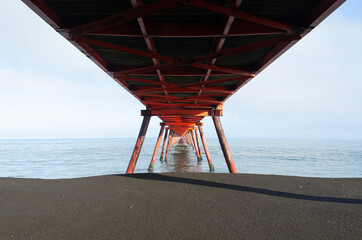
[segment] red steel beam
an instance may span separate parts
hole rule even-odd
[[[153,102],[164,102],[168,100],[166,99],[149,98],[148,98],[140,98],[144,101]],[[203,103],[208,103],[219,104],[220,102],[219,100],[213,99],[203,99],[198,102]],[[193,98],[191,99],[181,99],[175,100],[178,103],[194,103],[191,101],[197,98]],[[175,103],[177,103],[176,102],[172,102]]]
[[[204,76],[205,74],[204,68],[205,69],[209,69],[209,67],[204,67],[205,65],[210,66],[206,64],[200,64],[196,63],[193,65],[198,64],[198,68],[192,66],[188,67],[183,67],[183,66],[172,68],[174,69],[166,69],[162,71],[162,75],[165,76]],[[222,75],[230,75],[246,73],[249,72],[244,69],[240,68],[229,68],[219,67],[217,68],[222,68],[222,71],[219,71],[214,68],[212,73],[210,74],[215,76]],[[116,77],[117,76],[117,72],[121,72],[127,70],[133,69],[137,69],[137,67],[123,66],[118,66],[113,66],[110,70],[114,72]],[[135,74],[131,74],[133,75],[144,76],[158,76],[156,72],[156,71],[152,72],[150,72]],[[125,74],[121,74],[122,76]]]
[[[175,123],[167,123],[167,126],[193,126],[191,127],[196,126],[197,123],[188,123],[182,122],[179,122]]]
[[[180,22],[175,22],[147,21],[148,36],[152,38],[155,37],[215,37],[236,36],[280,34],[284,33],[284,31],[243,20],[236,19],[231,30],[227,35],[223,34],[223,28],[218,21],[203,23],[194,22],[191,24]],[[88,35],[120,36],[140,37],[144,36],[139,30],[135,28],[133,23],[125,23],[92,32],[86,34]]]
[[[167,101],[166,97],[162,98],[146,97],[141,97],[142,102],[143,101],[157,102]],[[200,102],[211,103],[220,103],[220,101],[215,99],[216,98],[201,98]],[[183,97],[185,98],[173,99],[178,102],[183,102],[183,103],[187,102],[191,103],[192,100],[196,99],[196,97],[187,98],[189,97]]]
[[[69,32],[70,35],[73,36],[90,33],[114,26],[120,24],[134,20],[140,17],[146,16],[150,14],[164,10],[178,5],[177,1],[171,0],[162,0],[147,5],[139,8],[135,8],[126,12],[121,13],[107,18],[96,21],[72,28]]]
[[[82,42],[93,45],[111,49],[132,54],[149,58],[152,58],[160,60],[173,62],[175,60],[172,58],[168,57],[157,54],[153,52],[148,52],[135,49],[107,42],[88,38],[84,37],[80,37],[76,39],[77,41]]]
[[[200,110],[194,109],[196,110],[186,109],[188,110],[181,109],[176,112],[172,109],[165,109],[163,110],[142,110],[141,113],[142,116],[147,116],[145,115],[152,116],[162,116],[160,117],[167,116],[189,116],[193,117],[196,116],[200,117],[211,116],[220,116],[222,115],[222,111],[216,110]]]
[[[146,73],[153,72],[158,70],[162,70],[171,69],[175,68],[181,65],[183,65],[179,63],[164,63],[166,64],[161,64],[157,66],[151,66],[135,68],[127,70],[119,71],[115,73],[114,73],[116,77],[119,76],[121,76],[127,74],[134,74],[136,75],[142,73]]]
[[[119,79],[126,80],[128,81],[144,83],[156,85],[163,85],[165,84],[159,81],[155,81],[142,78],[131,77],[127,76],[123,76],[121,77],[116,78]]]
[[[188,124],[193,125],[194,125],[200,121],[200,119],[196,119],[191,121],[190,119],[190,121],[186,121],[182,120],[178,121],[166,120],[169,119],[165,116],[162,117],[162,118],[166,125],[172,126],[172,124],[177,124],[181,123],[181,126],[183,123],[186,127]]]
[[[200,86],[180,86],[178,87],[173,87],[167,88],[168,93],[169,92],[173,92],[178,93],[178,92],[183,93],[193,93],[198,92],[201,88]],[[215,92],[233,94],[234,92],[235,91],[226,90],[230,87],[228,86],[209,86],[211,87],[206,87],[202,88],[205,92]],[[137,86],[137,89],[131,90],[136,94],[138,94],[150,92],[157,92],[163,90],[162,88],[149,86]]]
[[[162,97],[160,98],[166,97],[165,95],[161,95],[149,93],[133,93],[139,98],[141,98],[145,96],[156,97]],[[178,97],[169,96],[168,98],[171,98],[178,99]]]
[[[227,67],[216,66],[213,64],[207,65],[209,64],[193,63],[192,66],[195,67],[208,70],[211,72],[211,70],[216,71],[232,74],[238,74],[246,76],[253,76],[253,74],[251,72],[240,69],[236,69]],[[204,73],[203,75],[205,75]]]
[[[282,43],[283,42],[290,42],[292,41],[301,39],[301,36],[298,34],[289,34],[283,36],[265,40],[260,41],[240,46],[237,47],[224,50],[214,53],[208,54],[201,56],[195,58],[189,61],[196,62],[210,60],[214,58],[227,57],[225,56],[233,55],[239,53],[253,50],[265,47],[267,47]]]
[[[223,33],[224,37],[220,38],[216,48],[216,52],[220,52],[225,42],[226,38],[225,36],[229,33],[230,30],[235,18],[233,16],[229,16],[227,20],[224,28]],[[202,82],[207,82],[213,69],[212,68],[208,68],[210,69],[207,69],[207,72]],[[237,9],[240,7],[242,0],[235,0],[232,7],[233,9]],[[217,58],[213,58],[210,65],[213,66],[215,65],[216,59]],[[202,93],[202,90],[200,90],[198,94],[199,97]],[[198,101],[198,100],[197,98],[195,101],[195,105]]]
[[[242,76],[235,76],[233,77],[225,78],[221,79],[211,80],[207,82],[201,82],[185,84],[178,84],[180,85],[174,84],[167,84],[165,88],[157,87],[148,87],[150,86],[145,87],[145,91],[149,91],[150,92],[155,91],[159,91],[164,89],[169,90],[177,89],[182,88],[182,89],[185,88],[195,87],[213,84],[222,83],[238,80],[244,80],[248,79],[248,77]],[[131,80],[135,78],[121,77],[126,80]],[[155,81],[146,80],[143,82],[147,82],[150,83]],[[142,82],[142,80],[137,78],[134,80],[137,81]],[[160,85],[158,81],[157,83],[154,84]],[[136,90],[139,92],[143,90],[141,88],[140,91]]]
[[[22,0],[25,4],[37,14],[51,26],[56,29],[59,29],[62,25],[61,20],[54,10],[43,0]]]
[[[145,24],[143,19],[142,16],[138,18],[137,19],[137,20],[141,30],[143,36],[149,51],[154,54],[158,54],[157,53],[153,39],[148,36],[148,32],[147,32]],[[131,0],[131,3],[134,9],[138,9],[142,7],[142,0]],[[159,60],[163,60],[158,58],[153,57],[152,59],[153,63],[155,66],[159,66],[160,64]],[[162,75],[160,70],[156,70],[158,76],[161,82],[165,83],[165,80],[163,76]],[[169,96],[168,92],[164,89],[164,94],[167,96]],[[165,86],[166,85],[162,85],[163,89]],[[166,60],[164,61],[168,61],[170,60]]]
[[[148,101],[143,101],[143,103],[149,106],[158,107],[202,107],[212,107],[216,105],[217,104],[211,103],[200,103],[196,106],[191,103],[175,103],[177,102],[167,103],[154,102]]]
[[[189,4],[206,9],[212,11],[222,14],[235,17],[235,18],[239,18],[251,22],[286,31],[286,32],[290,32],[294,27],[287,24],[259,17],[245,13],[241,11],[234,10],[220,6],[221,5],[214,4],[201,0],[177,0],[184,3]]]
[[[169,109],[174,111],[174,113],[177,112],[184,110],[197,110],[210,111],[214,109],[218,105],[214,104],[213,106],[199,106],[192,104],[184,106],[176,106],[171,104],[169,104],[173,106],[152,106],[152,109],[155,110],[165,110]]]
[[[199,98],[208,97],[225,97],[226,93],[214,93],[212,94],[208,94],[199,96]],[[193,97],[195,98],[198,96]],[[191,98],[193,98],[192,96]]]
[[[161,69],[164,76],[204,76],[206,71],[195,70],[198,69],[207,69],[205,70],[211,69],[217,72],[211,75],[228,75],[232,74],[233,75],[238,74],[248,76],[253,76],[254,74],[248,71],[241,69],[233,68],[229,67],[213,66],[206,64],[196,63],[192,63],[189,65],[196,68],[186,67],[179,67],[186,63],[177,62],[175,63],[169,63],[163,64],[159,66],[152,66],[136,68],[128,68],[122,67],[122,70],[115,71],[114,73],[116,77],[126,75],[124,74],[136,75],[157,76],[157,74],[151,73]]]
[[[313,27],[315,27],[323,20],[328,16],[342,4],[347,0],[323,0],[312,13],[308,16],[308,20],[305,24],[305,25]]]
[[[210,60],[214,58],[224,57],[238,53],[244,52],[261,48],[266,47],[272,46],[284,42],[289,42],[301,39],[301,36],[298,34],[292,34],[270,39],[265,40],[256,42],[225,50],[215,53],[208,54],[191,59],[182,60],[182,62],[161,64],[157,66],[143,67],[135,69],[127,70],[116,73],[119,74],[131,74],[149,72],[166,69],[170,69],[178,67],[182,65],[189,64],[197,68],[199,65],[193,63]]]

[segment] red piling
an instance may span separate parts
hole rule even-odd
[[[164,152],[166,144],[165,144],[168,137],[168,133],[169,129],[166,129],[166,130],[163,143],[161,154],[160,159],[161,162],[163,160]]]
[[[159,147],[159,146],[161,142],[162,136],[164,131],[165,125],[164,123],[159,124],[161,125],[160,131],[157,140],[153,155],[148,169],[150,171],[152,171],[154,166],[155,161]]]
[[[126,173],[129,174],[133,173],[142,147],[145,137],[150,120],[151,116],[144,116],[144,117],[139,134],[135,145],[134,150],[131,156],[131,157]]]
[[[190,142],[193,149],[194,151],[195,147],[192,139],[190,132],[188,132],[188,137]]]
[[[165,161],[167,161],[168,157],[169,150],[171,146],[170,142],[172,141],[173,133],[172,129],[171,131],[170,129],[169,138],[168,136],[168,140],[165,156]]]
[[[199,149],[198,149],[195,137],[195,134],[193,130],[189,131],[191,132],[192,138],[193,143],[197,157],[197,160],[200,161],[201,161],[200,156]]]
[[[192,145],[189,140],[188,133],[186,133],[186,135],[185,133],[183,137],[182,137],[188,145],[192,147]]]
[[[194,129],[195,135],[197,146],[199,153],[200,162],[202,159],[202,155],[199,139],[198,134],[196,129]]]
[[[201,125],[198,126],[200,134],[200,135],[204,148],[206,157],[207,157],[208,162],[210,171],[214,171],[215,170],[212,162],[208,148]]]
[[[231,173],[237,173],[233,160],[231,155],[230,150],[227,143],[224,133],[220,120],[219,116],[212,116],[212,117],[215,127],[218,137],[220,143],[225,159],[229,169],[230,174]]]

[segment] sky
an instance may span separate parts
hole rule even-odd
[[[145,107],[53,29],[19,0],[2,2],[0,10],[0,27],[2,31],[0,37],[0,139],[75,138],[111,138],[128,137],[135,138],[138,134],[142,119],[139,111]],[[224,106],[224,115],[221,119],[227,138],[332,139],[362,139],[362,77],[360,71],[362,67],[362,0],[348,0],[311,32],[229,99]],[[203,120],[206,137],[217,137],[211,118],[207,117]],[[160,119],[153,116],[146,137],[157,137]]]

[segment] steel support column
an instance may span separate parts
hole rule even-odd
[[[200,156],[199,149],[198,149],[196,140],[194,131],[193,130],[189,131],[191,132],[192,140],[194,147],[197,157],[198,162],[199,162],[201,161]]]
[[[188,132],[188,134],[189,140],[194,151],[195,148],[192,137],[191,136],[190,132]]]
[[[156,145],[154,151],[150,164],[148,170],[151,171],[153,170],[154,165],[157,154],[161,141],[165,126],[165,124],[163,123],[161,123],[161,126],[158,138],[157,139]]]
[[[133,173],[142,147],[145,137],[150,120],[151,117],[149,116],[144,116],[144,117],[139,134],[130,160],[126,173],[129,174]]]
[[[233,160],[231,155],[230,150],[227,143],[224,133],[220,120],[219,116],[212,116],[212,117],[215,127],[218,137],[223,153],[230,173],[237,173]]]
[[[166,144],[165,144],[168,137],[168,133],[169,129],[166,129],[166,130],[163,143],[161,152],[160,161],[163,161],[164,152]]]
[[[201,150],[200,143],[197,131],[198,130],[194,129],[195,133],[195,135],[198,151],[199,149],[199,153],[200,161],[202,160],[202,154]]]
[[[169,152],[171,146],[170,142],[172,141],[173,133],[173,132],[174,131],[170,130],[168,140],[166,151],[165,156],[165,161],[167,161]]]
[[[199,125],[198,127],[199,129],[201,140],[203,144],[205,152],[206,157],[208,161],[210,171],[214,171],[215,170],[212,162],[208,148],[205,137],[204,138],[204,134],[201,126]]]

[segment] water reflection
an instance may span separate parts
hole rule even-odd
[[[161,162],[161,171],[164,172],[201,172],[201,169],[202,163],[197,161],[196,155],[194,150],[188,145],[180,142],[171,147],[169,154],[168,160],[163,162]]]

